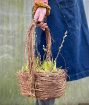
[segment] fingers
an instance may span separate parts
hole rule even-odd
[[[44,23],[41,27],[45,32],[45,28],[49,27],[47,25],[47,23]]]
[[[45,32],[45,28],[49,27],[47,25],[47,23],[40,22],[42,23],[37,24],[37,27],[39,27],[43,29]]]

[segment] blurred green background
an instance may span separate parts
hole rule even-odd
[[[18,86],[18,82],[16,74],[17,71],[21,69],[21,68],[24,63],[24,43],[26,39],[26,37],[27,31],[32,19],[32,12],[33,0],[0,0],[0,105],[35,105],[35,100],[30,99],[32,98],[27,98],[23,96],[20,94],[20,90]],[[89,103],[89,77],[75,81],[67,83],[65,96],[62,97],[58,99],[56,99],[55,105],[77,105],[80,103]],[[89,16],[87,13],[87,19]],[[85,12],[88,13],[87,11]]]

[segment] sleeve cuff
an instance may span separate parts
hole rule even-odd
[[[48,4],[48,0],[34,0],[34,2],[40,1],[40,2]]]

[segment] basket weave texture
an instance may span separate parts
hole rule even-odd
[[[65,88],[66,82],[67,74],[65,69],[61,69],[61,70],[57,72],[52,72],[54,73],[50,72],[39,73],[36,71],[35,64],[35,56],[34,52],[33,39],[33,32],[36,26],[36,22],[34,21],[33,21],[30,26],[28,33],[27,47],[28,49],[28,63],[29,69],[28,73],[27,71],[19,71],[18,74],[19,84],[21,92],[22,95],[25,96],[33,98],[45,99],[58,98],[62,96],[62,94],[63,96],[65,92]],[[46,28],[45,31],[46,35],[47,51],[46,56],[46,60],[49,61],[51,60],[51,37],[50,33],[49,28]]]

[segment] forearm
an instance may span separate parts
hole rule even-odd
[[[34,2],[39,1],[43,2],[44,3],[48,4],[48,0],[34,0]]]

